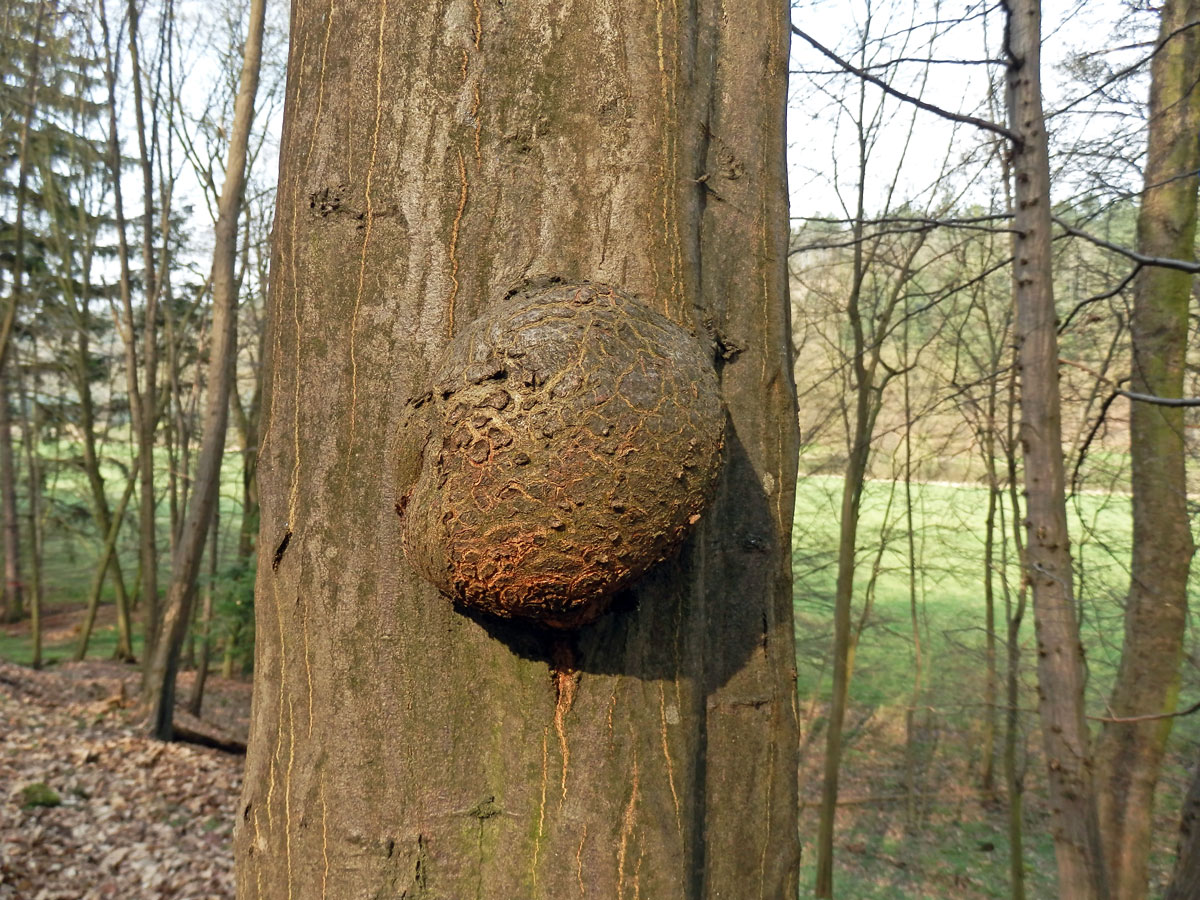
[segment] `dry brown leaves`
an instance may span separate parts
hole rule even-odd
[[[126,697],[135,697],[136,672],[116,664],[82,663],[39,672],[0,662],[0,900],[94,900],[100,898],[176,898],[186,900],[234,897],[231,837],[243,759],[202,748],[153,741],[138,734]],[[62,799],[59,806],[22,808],[22,788],[43,782]]]

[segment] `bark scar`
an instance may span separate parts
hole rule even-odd
[[[556,703],[554,717],[555,730],[558,735],[562,759],[561,796],[565,801],[567,790],[567,777],[569,765],[569,748],[565,727],[565,718],[572,708],[581,677],[577,667],[576,652],[569,638],[557,640],[553,649],[550,670],[556,693]]]

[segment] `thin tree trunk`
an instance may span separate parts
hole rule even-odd
[[[797,896],[795,656],[789,559],[797,435],[788,350],[783,116],[786,93],[788,10],[779,0],[650,5],[632,0],[434,7],[419,0],[353,0],[335,5],[296,3],[276,221],[262,444],[254,714],[236,842],[239,895],[245,898],[392,897],[706,900]],[[422,396],[432,362],[464,327],[522,281],[543,273],[618,284],[670,318],[744,347],[718,369],[728,414],[726,463],[716,497],[681,555],[638,582],[606,617],[552,643],[529,627],[466,616],[414,571],[402,544],[397,475],[417,466],[424,442],[399,430],[407,399]]]
[[[24,253],[25,217],[30,169],[29,146],[32,125],[37,111],[41,61],[43,25],[51,4],[39,1],[35,21],[33,39],[28,49],[26,94],[18,144],[18,177],[15,216],[13,224],[13,259],[11,269],[11,290],[0,325],[0,372],[7,361],[18,309],[22,300],[25,265]]]
[[[242,463],[242,513],[239,529],[237,548],[237,561],[247,564],[254,550],[254,541],[259,525],[258,497],[256,471],[257,467],[258,433],[262,376],[261,367],[257,367],[255,391],[249,404],[245,406],[235,392],[230,394],[239,440]]]
[[[996,391],[994,383],[989,389],[983,450],[988,480],[988,501],[985,518],[984,575],[985,624],[985,661],[984,722],[981,767],[981,789],[986,802],[994,804],[996,795],[995,774],[995,752],[998,685],[996,639],[995,565],[996,521],[1001,490],[997,476],[995,460]]]
[[[905,826],[911,833],[916,831],[918,819],[917,802],[918,798],[917,775],[918,751],[916,737],[916,716],[923,689],[924,662],[919,613],[915,526],[913,508],[912,430],[914,426],[913,417],[909,365],[909,311],[906,307],[902,336],[903,364],[905,368],[902,381],[904,406],[904,454],[905,526],[908,558],[907,564],[910,622],[913,645],[913,682],[908,706],[905,712],[905,763],[906,795]]]
[[[236,640],[236,635],[231,629],[227,632],[223,642],[223,646],[221,670],[221,678],[228,680],[233,677],[234,657],[234,652]]]
[[[213,590],[216,578],[219,541],[219,512],[214,512],[208,544],[208,554],[209,564],[208,577],[204,588],[200,624],[200,645],[198,662],[188,703],[188,711],[198,718],[201,714],[204,692],[209,669],[211,653],[213,610]]]
[[[1038,647],[1039,708],[1048,773],[1052,829],[1057,860],[1059,897],[1063,900],[1107,900],[1108,890],[1098,828],[1088,730],[1084,715],[1084,663],[1072,585],[1073,577],[1066,512],[1058,370],[1057,323],[1052,283],[1051,222],[1048,147],[1041,102],[1040,69],[1040,5],[1038,0],[1005,0],[1009,60],[1007,94],[1010,127],[1020,138],[1013,148],[1014,198],[1014,298],[1021,383],[1021,433],[1027,501],[1025,562],[1032,591]]]
[[[1187,500],[1184,409],[1133,401],[1130,412],[1130,452],[1132,468],[1133,553],[1121,662],[1109,703],[1114,718],[1171,713],[1176,709],[1187,617],[1189,568],[1194,551]],[[1138,217],[1138,252],[1152,256],[1192,259],[1195,253],[1200,119],[1200,29],[1182,27],[1200,20],[1200,0],[1167,0],[1161,9],[1160,50],[1152,59],[1148,151],[1144,191]],[[1147,895],[1155,791],[1173,718],[1133,723],[1105,722],[1097,747],[1097,785],[1105,855],[1109,863],[1115,900],[1143,900]],[[1188,315],[1193,275],[1163,268],[1147,267],[1136,278],[1131,326],[1133,392],[1165,397],[1182,397],[1189,326]]]
[[[189,620],[204,547],[217,501],[236,351],[237,299],[236,270],[238,223],[245,188],[247,151],[259,78],[266,0],[251,0],[247,35],[223,189],[219,200],[212,274],[213,307],[203,434],[190,501],[174,556],[160,639],[153,651],[148,677],[149,701],[151,706],[150,733],[161,740],[171,739],[176,675],[181,647]]]
[[[833,845],[836,817],[844,723],[849,690],[851,643],[851,619],[859,510],[874,426],[870,403],[874,385],[874,367],[867,365],[865,358],[867,340],[859,307],[866,265],[863,246],[865,212],[866,142],[863,131],[862,94],[860,90],[858,125],[859,158],[856,214],[853,226],[853,279],[847,308],[854,339],[852,365],[856,395],[850,450],[844,475],[839,526],[838,565],[834,605],[833,675],[829,719],[827,724],[824,773],[817,842],[816,898],[833,897]]]
[[[144,526],[147,494],[144,470],[153,467],[152,449],[149,455],[142,452],[141,439],[146,412],[139,380],[139,369],[132,300],[130,257],[121,183],[122,157],[117,128],[118,112],[116,62],[104,2],[97,5],[104,46],[108,117],[108,160],[113,196],[113,213],[118,249],[120,306],[113,305],[112,316],[123,345],[126,381],[133,429],[139,448],[136,477],[140,478],[140,520]],[[146,597],[147,579],[144,572],[147,558],[144,527],[139,530],[139,557],[135,598],[130,598],[129,607],[133,606],[138,596]],[[153,508],[153,481],[152,477],[148,497]],[[144,635],[150,639],[151,627],[147,622]],[[145,643],[144,651],[151,645]]]
[[[115,521],[108,502],[96,441],[94,404],[89,378],[90,342],[88,332],[86,299],[81,309],[72,297],[73,312],[78,323],[72,371],[80,406],[80,429],[83,435],[83,465],[92,497],[93,516],[98,533],[107,546],[110,531],[115,544],[123,517],[124,509],[136,478],[135,472],[130,474],[130,481]],[[133,660],[132,637],[129,610],[130,606],[119,558],[110,548],[102,552],[102,564],[96,573],[89,596],[88,620],[94,619],[93,603],[98,604],[106,567],[112,579],[117,613],[118,639],[113,657],[122,661]]]
[[[123,495],[109,523],[90,587],[86,613],[79,641],[74,657],[76,661],[84,659],[99,606],[105,571],[116,556],[115,550],[122,522],[135,486],[137,473],[136,469],[129,475]],[[117,658],[127,662],[132,660],[131,628],[128,619],[128,605],[122,607],[118,602],[117,611],[119,640],[118,640]],[[127,655],[122,655],[122,644],[130,641]]]
[[[144,112],[143,83],[139,45],[139,12],[137,0],[127,0],[127,26],[140,168],[143,178],[142,244],[144,309],[141,359],[143,382],[139,412],[133,419],[141,462],[140,470],[139,516],[141,592],[144,604],[145,640],[145,656],[148,664],[157,643],[160,627],[160,605],[158,593],[157,518],[154,454],[158,421],[157,374],[158,339],[157,334],[158,300],[157,275],[154,256],[154,196],[151,157],[147,142]],[[129,339],[133,340],[132,315],[129,311]],[[137,370],[135,365],[131,370],[131,377],[136,378]],[[119,229],[123,232],[123,221],[118,220]],[[123,255],[127,265],[128,253],[126,249]],[[116,178],[120,178],[118,162]]]
[[[24,616],[23,585],[21,578],[21,556],[20,527],[17,508],[17,484],[13,445],[10,382],[8,371],[9,361],[5,360],[0,363],[0,504],[3,514],[4,571],[4,586],[6,617],[9,621],[18,621]]]
[[[1012,602],[1012,593],[1008,577],[1009,568],[1007,539],[1002,542],[1002,588],[1004,596],[1006,628],[1006,699],[1004,729],[1004,767],[1007,793],[1010,887],[1010,900],[1025,900],[1025,885],[1023,839],[1023,817],[1024,765],[1019,765],[1018,756],[1020,683],[1021,633],[1028,597],[1024,544],[1021,531],[1022,514],[1018,489],[1016,411],[1017,404],[1016,355],[1015,350],[1007,389],[1007,413],[1005,455],[1014,547],[1016,551],[1021,575],[1015,607]]]
[[[42,478],[40,460],[37,452],[38,430],[35,418],[36,410],[25,388],[25,382],[14,353],[13,362],[17,367],[18,398],[21,409],[21,429],[25,455],[28,490],[28,506],[29,588],[28,601],[31,615],[32,667],[39,670],[43,665],[42,655],[41,613],[43,588],[42,570],[44,538],[42,515]]]
[[[17,622],[23,615],[23,589],[20,572],[20,528],[17,516],[16,483],[13,455],[8,369],[9,350],[17,313],[22,300],[25,265],[24,254],[25,216],[30,168],[29,147],[32,124],[36,114],[40,77],[42,31],[47,8],[46,3],[39,3],[29,52],[25,104],[22,117],[18,147],[18,174],[11,272],[11,290],[0,325],[0,505],[3,509],[5,572],[4,582],[5,618]]]

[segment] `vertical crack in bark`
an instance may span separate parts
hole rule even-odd
[[[635,823],[639,781],[639,770],[636,745],[634,745],[631,794],[623,816],[617,860],[618,866],[618,879],[617,888],[619,900],[624,897],[625,867],[629,839],[632,834]]]
[[[288,762],[284,776],[284,839],[287,895],[289,900],[293,899],[292,839],[293,833],[291,818],[291,804],[292,776],[295,758],[295,731],[294,702],[293,697],[288,696],[288,724],[289,746]]]
[[[667,727],[667,717],[665,699],[665,688],[661,680],[659,683],[661,735],[662,747],[667,770],[669,786],[673,801],[676,821],[678,831],[682,832],[681,806],[675,782],[673,764],[669,747]]]
[[[531,873],[533,888],[533,893],[535,900],[538,894],[538,863],[544,831],[547,785],[548,779],[548,751],[549,727],[544,728],[542,751],[542,764],[541,797],[539,809],[538,823],[531,866]]]
[[[471,113],[471,117],[474,128],[474,147],[476,166],[480,166],[482,162],[481,155],[481,132],[482,128],[479,113],[481,102],[480,82],[482,78],[483,68],[478,58],[481,47],[482,27],[482,13],[480,0],[472,0],[475,18],[474,25],[474,47],[477,64],[475,77],[472,82],[473,99]]]
[[[663,192],[662,213],[662,227],[664,240],[669,248],[671,297],[675,294],[677,273],[676,269],[675,248],[670,247],[670,202],[675,186],[674,178],[668,176],[667,165],[671,158],[670,147],[671,141],[669,124],[664,122],[659,125],[662,130],[662,155],[659,166],[660,176],[660,186]],[[655,5],[656,46],[661,96],[664,110],[670,110],[670,90],[666,67],[663,0],[656,0]],[[664,314],[670,315],[670,305],[664,296]],[[656,288],[659,281],[656,267],[655,272]],[[661,296],[661,290],[656,290],[656,295]]]
[[[582,833],[576,856],[576,873],[580,896],[585,898],[586,890],[583,875],[583,869],[582,854],[587,835],[587,825],[585,822],[582,829]]]
[[[453,337],[455,308],[459,287],[458,273],[460,265],[457,252],[460,229],[468,198],[468,185],[465,162],[460,148],[457,153],[460,187],[458,205],[450,236],[449,253],[451,265],[451,276],[452,287],[447,302],[447,338]],[[466,64],[466,55],[464,50],[464,68]]]
[[[273,811],[274,795],[277,783],[276,770],[280,768],[284,730],[283,714],[285,694],[286,670],[286,644],[283,618],[277,580],[271,579],[272,598],[277,620],[279,647],[279,687],[277,699],[275,748],[270,761],[269,784],[266,805],[269,832],[274,835],[274,815]]]
[[[322,778],[318,783],[318,793],[321,811],[322,857],[321,899],[325,900],[327,893],[328,878],[330,866],[328,852],[327,805],[324,790],[324,782]]]
[[[291,285],[293,289],[294,305],[297,280],[295,275],[296,241],[298,210],[302,193],[300,189],[300,176],[298,172],[290,183],[292,194],[292,228],[289,237],[289,256],[292,272]],[[271,386],[278,384],[278,373],[280,364],[283,303],[277,301],[274,305],[275,319],[273,325],[273,339],[271,359]],[[261,433],[264,437],[264,445],[270,438],[275,420],[275,399],[278,391],[271,389],[267,394],[269,401]],[[302,87],[303,82],[304,64],[307,48],[306,34],[299,45],[299,59],[295,69],[297,73],[297,88]],[[312,139],[315,140],[319,121],[314,121]],[[295,34],[304,34],[298,21],[296,26]],[[287,65],[293,65],[290,53]],[[279,197],[283,196],[283,186],[279,190]],[[300,333],[297,329],[297,340]],[[296,370],[299,371],[298,360]],[[284,253],[280,252],[281,260]]]
[[[301,371],[301,331],[299,315],[299,282],[296,260],[296,241],[299,213],[303,194],[298,178],[293,182],[292,225],[289,243],[289,256],[291,275],[292,317],[295,331],[294,348],[294,371]],[[293,425],[292,430],[293,458],[288,497],[288,523],[295,523],[301,460],[301,449],[299,419],[301,379],[296,379],[293,391]],[[303,172],[309,169],[321,123],[327,58],[334,8],[331,0],[323,41],[318,74],[317,108],[310,133]],[[273,385],[280,356],[280,321],[282,317],[282,303],[280,303],[279,319],[276,323],[272,371]],[[276,391],[272,389],[270,423],[274,421],[273,413]],[[303,57],[308,49],[305,41],[298,77],[303,78]],[[269,425],[263,432],[269,434]]]
[[[304,647],[303,657],[305,668],[307,692],[307,709],[308,715],[307,736],[311,739],[313,723],[313,708],[314,696],[312,670],[309,645],[308,612],[306,605],[301,614],[301,625]]]
[[[355,436],[358,380],[357,376],[356,333],[364,286],[368,246],[371,236],[374,214],[372,191],[374,172],[377,159],[383,107],[382,96],[382,76],[384,57],[384,36],[387,11],[387,0],[380,0],[376,66],[375,114],[371,144],[371,152],[365,179],[365,210],[364,231],[355,299],[350,327],[351,395],[349,435],[348,462],[353,452]]]
[[[582,673],[577,670],[575,653],[568,638],[563,638],[556,643],[551,664],[551,675],[555,686],[556,698],[554,717],[554,724],[559,740],[562,762],[560,807],[567,794],[567,779],[570,755],[565,726],[565,718],[572,708]]]

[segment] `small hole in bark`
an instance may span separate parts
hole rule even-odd
[[[292,531],[288,529],[274,552],[272,560],[272,571],[277,571],[280,564],[292,538]]]

